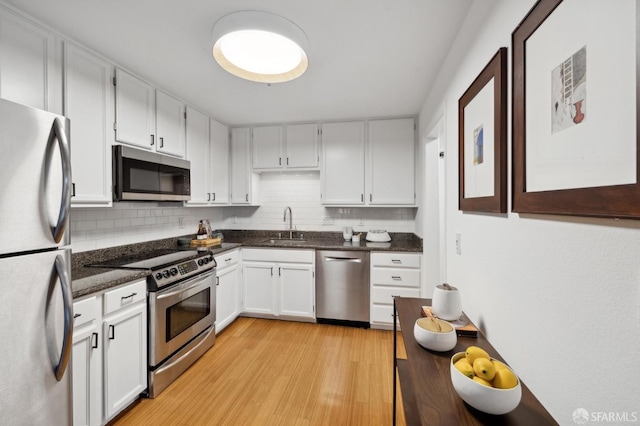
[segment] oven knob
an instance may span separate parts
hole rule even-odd
[[[158,272],[155,276],[156,279],[159,280],[163,278],[163,277],[162,273]]]
[[[173,276],[177,275],[178,271],[177,268],[173,267],[175,268],[173,268],[170,270],[170,274]]]
[[[207,258],[203,258],[202,260],[204,264],[207,264],[209,261],[209,259]]]
[[[211,256],[208,258],[209,262],[213,262],[214,260],[213,256]]]
[[[162,273],[163,277],[165,278],[169,278],[170,274],[168,270],[164,270]]]
[[[199,259],[197,263],[198,263],[199,266],[202,266],[204,264],[203,259]]]

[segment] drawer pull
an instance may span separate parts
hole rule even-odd
[[[76,313],[76,315],[75,313],[73,317],[74,319],[79,317],[82,315],[79,313]]]
[[[392,263],[397,264],[402,264],[402,261],[398,259],[392,259],[392,261],[391,259]]]
[[[114,340],[115,338],[115,326],[113,325],[109,325],[109,337],[108,335],[109,340]]]
[[[122,300],[126,299],[131,298],[137,295],[137,293],[135,292],[127,296],[122,296],[121,298]]]
[[[401,281],[402,280],[401,276],[392,276],[392,279],[397,281]]]
[[[96,332],[92,333],[92,347],[93,349],[97,349],[98,347],[98,334],[99,333]]]
[[[229,258],[225,259],[225,262],[229,262],[232,261],[232,258]]]

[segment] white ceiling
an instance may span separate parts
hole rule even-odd
[[[269,123],[414,115],[418,113],[432,85],[473,0],[7,0],[3,0],[63,34],[100,53],[114,62],[227,124]],[[309,40],[309,68],[302,77],[291,82],[270,85],[246,81],[230,75],[216,64],[211,53],[213,42],[210,35],[214,23],[224,15],[239,10],[262,10],[283,16],[302,28]]]

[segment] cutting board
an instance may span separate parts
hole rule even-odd
[[[217,246],[221,245],[221,239],[219,238],[209,238],[205,239],[200,239],[202,240],[195,239],[191,240],[190,245],[192,247],[204,247]]]

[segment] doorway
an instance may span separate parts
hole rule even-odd
[[[441,117],[424,139],[424,171],[424,202],[423,227],[424,231],[423,248],[423,270],[424,274],[422,296],[431,299],[435,285],[446,282],[446,206],[445,191],[446,187],[445,160],[445,149],[446,145],[444,117]]]

